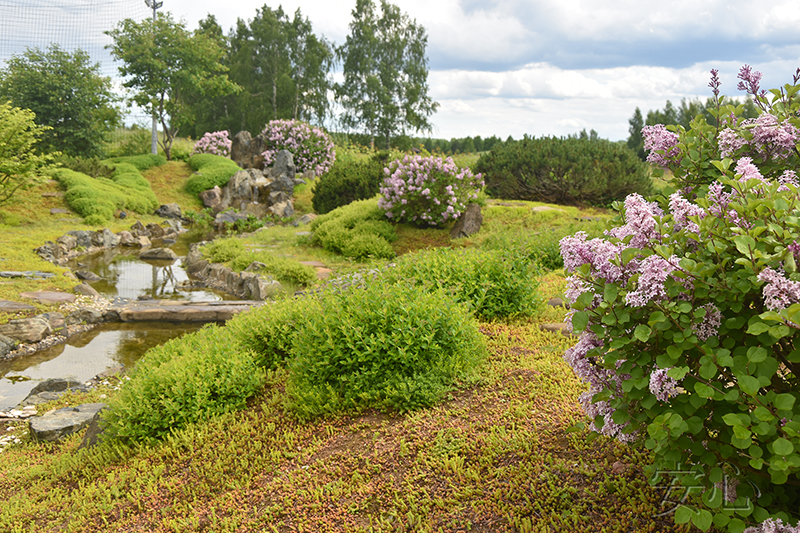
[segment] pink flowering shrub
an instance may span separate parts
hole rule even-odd
[[[760,88],[761,73],[746,65],[740,68],[738,88],[752,98],[762,113],[757,119],[740,119],[744,107],[727,104],[724,96],[720,94],[720,82],[715,69],[711,71],[712,77],[709,85],[712,89],[715,106],[709,111],[716,119],[716,125],[708,124],[702,114],[695,118],[687,132],[682,126],[647,125],[642,131],[645,141],[645,149],[649,150],[647,160],[659,169],[669,169],[677,179],[681,186],[707,185],[716,180],[718,172],[711,162],[728,159],[735,161],[745,157],[757,165],[764,176],[775,179],[780,175],[797,167],[800,162],[800,153],[797,148],[800,137],[800,121],[793,110],[797,108],[797,84],[800,79],[800,69],[794,74],[793,83],[769,92]]]
[[[712,525],[733,532],[799,531],[800,510],[800,274],[797,267],[800,244],[800,192],[794,170],[776,171],[796,157],[796,146],[787,157],[757,152],[709,161],[705,179],[713,175],[715,181],[661,199],[659,204],[636,194],[628,196],[615,223],[603,236],[591,239],[581,232],[560,241],[565,269],[569,274],[565,295],[571,306],[572,325],[581,336],[564,357],[589,389],[578,399],[598,433],[647,447],[653,458],[652,473],[672,471],[683,485],[701,487],[677,509],[674,520],[708,530]],[[670,158],[684,161],[717,151],[715,134],[704,137],[713,147],[687,146],[684,135]],[[787,97],[788,109],[766,107],[765,113],[786,116],[780,122],[795,125],[800,104]],[[794,94],[800,87],[796,84],[777,94]],[[758,81],[749,70],[752,85]]]
[[[271,120],[265,127],[262,133],[265,138],[268,148],[262,154],[265,159],[265,165],[269,166],[273,163],[278,152],[285,149],[291,152],[298,172],[305,172],[311,169],[317,177],[325,174],[331,167],[335,160],[335,150],[333,142],[327,134],[321,129],[297,120]]]
[[[458,218],[465,209],[468,202],[477,198],[481,188],[484,184],[481,174],[473,175],[469,168],[459,168],[451,158],[412,156],[407,155],[401,160],[392,161],[385,170],[386,176],[380,189],[381,197],[378,204],[387,217],[395,221],[404,221],[433,226],[439,225]]]
[[[228,132],[224,130],[211,133],[211,132],[205,133],[202,138],[195,143],[192,153],[189,155],[204,154],[212,154],[226,157],[230,157],[232,142],[229,138]]]

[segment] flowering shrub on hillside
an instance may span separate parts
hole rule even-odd
[[[386,177],[380,190],[382,196],[377,204],[384,210],[387,217],[393,220],[413,222],[418,224],[437,225],[458,218],[465,209],[468,202],[477,198],[480,188],[484,185],[481,174],[473,175],[468,168],[459,168],[451,158],[412,156],[407,155],[401,160],[392,161],[385,170]]]
[[[712,127],[698,120],[698,132],[678,130],[676,139],[661,127],[649,130],[657,155],[688,187],[657,203],[635,194],[627,197],[614,227],[594,240],[579,232],[560,241],[565,268],[569,274],[566,296],[572,306],[572,325],[582,335],[564,357],[590,389],[578,399],[599,433],[627,442],[643,443],[654,454],[653,472],[676,471],[679,485],[704,487],[675,510],[676,523],[690,522],[705,531],[713,525],[740,533],[750,524],[749,533],[796,532],[800,506],[800,278],[797,267],[800,251],[800,185],[790,165],[797,161],[798,77],[768,100],[758,89],[758,74],[744,68],[740,74],[746,89],[757,98],[764,114],[751,124],[727,123],[733,133],[715,134]],[[720,101],[716,71],[712,71],[712,88]],[[720,143],[728,157],[712,159],[713,154],[721,155]]]
[[[195,143],[192,153],[189,155],[204,154],[211,154],[229,157],[231,149],[232,142],[229,138],[227,130],[205,133],[202,138]]]
[[[273,120],[268,123],[262,133],[267,143],[268,149],[262,153],[265,159],[265,166],[272,165],[278,152],[285,149],[291,152],[298,172],[313,170],[316,176],[320,176],[326,173],[334,163],[335,157],[334,144],[328,135],[321,129],[297,120]]]

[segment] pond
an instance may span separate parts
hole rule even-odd
[[[181,335],[199,329],[203,324],[182,324],[158,322],[109,323],[92,330],[69,338],[68,342],[7,362],[0,362],[0,410],[7,410],[21,402],[38,382],[50,378],[73,378],[85,382],[106,369],[121,364],[130,367],[149,349]],[[67,264],[74,272],[80,270],[93,272],[102,279],[91,284],[100,294],[113,301],[144,299],[161,299],[199,301],[235,300],[239,298],[223,292],[192,286],[192,281],[181,265],[181,260],[169,261],[146,261],[138,259],[139,249],[121,247],[81,257]],[[187,254],[190,243],[203,239],[201,234],[183,234],[177,242],[168,246],[180,256]]]

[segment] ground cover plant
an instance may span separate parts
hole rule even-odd
[[[196,173],[189,178],[186,185],[186,192],[196,195],[208,189],[213,189],[216,185],[221,187],[227,184],[230,178],[241,169],[237,164],[228,158],[222,156],[211,154],[197,154],[191,156],[188,160],[189,165]]]
[[[562,240],[565,269],[571,273],[566,294],[576,310],[571,321],[582,337],[566,354],[566,358],[590,388],[580,399],[596,430],[625,442],[638,442],[653,452],[652,472],[673,471],[679,483],[703,489],[676,510],[675,520],[707,530],[713,525],[731,532],[797,531],[800,499],[800,420],[797,331],[800,326],[800,281],[796,264],[800,229],[797,216],[800,188],[792,166],[798,154],[798,73],[792,83],[768,95],[759,91],[760,74],[745,66],[740,73],[740,86],[755,98],[763,113],[751,123],[736,123],[736,109],[723,108],[716,71],[712,71],[712,87],[720,116],[730,116],[728,126],[715,131],[698,118],[696,132],[651,127],[644,132],[654,160],[671,167],[683,189],[659,205],[634,194],[626,198],[622,216],[601,238],[589,239],[582,232]]]

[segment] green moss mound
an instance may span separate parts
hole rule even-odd
[[[160,156],[131,156],[133,157],[115,158],[116,161],[106,160],[102,163],[113,165],[114,169],[110,178],[100,176],[93,178],[85,174],[64,168],[55,170],[52,176],[66,188],[65,200],[74,211],[83,217],[88,224],[100,225],[111,219],[117,209],[146,214],[152,213],[159,205],[148,181],[141,174],[140,167],[149,168],[148,163],[157,164]]]
[[[231,177],[241,169],[238,165],[227,157],[210,154],[197,154],[189,158],[188,162],[191,167],[197,174],[192,175],[188,180],[186,186],[186,191],[191,194],[199,194],[206,190],[212,189],[216,186],[222,186],[226,185]]]

